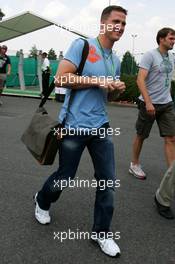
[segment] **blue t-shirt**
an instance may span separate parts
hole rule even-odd
[[[86,88],[76,90],[69,110],[66,119],[65,127],[67,128],[70,127],[78,129],[79,128],[86,128],[90,129],[94,128],[98,128],[109,121],[107,113],[105,107],[107,100],[107,92],[103,89],[98,87],[94,85],[95,86],[84,89]],[[88,39],[89,45],[89,53],[81,76],[87,76],[91,77],[95,76],[100,77],[104,77],[111,76],[110,72],[112,68],[112,61],[113,59],[114,71],[115,76],[119,77],[120,73],[120,62],[118,58],[113,52],[110,57],[111,49],[104,49],[104,55],[101,51],[96,39]],[[72,63],[78,68],[81,60],[84,43],[83,39],[76,39],[72,44],[66,54],[64,59],[68,60]],[[65,100],[60,112],[59,117],[59,121],[62,122],[66,115],[70,93],[71,89],[67,89]],[[108,67],[105,67],[103,56],[106,55],[106,62]]]

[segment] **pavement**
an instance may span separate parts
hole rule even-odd
[[[41,166],[37,164],[20,140],[21,136],[39,103],[38,99],[5,96],[2,98],[4,103],[0,110],[0,209],[0,264],[7,264],[89,264],[93,263],[100,264],[112,263],[125,264],[175,264],[175,220],[166,220],[157,213],[154,201],[154,194],[166,169],[162,140],[159,136],[156,124],[154,125],[149,139],[145,142],[141,158],[141,162],[147,175],[147,181],[141,181],[128,174],[128,169],[131,157],[132,140],[135,133],[134,126],[138,110],[134,107],[122,107],[114,105],[109,105],[108,110],[111,121],[111,126],[121,128],[121,135],[114,138],[117,168],[117,176],[121,184],[120,188],[116,188],[115,209],[112,225],[112,233],[120,232],[120,238],[117,242],[121,249],[122,254],[120,258],[114,259],[103,254],[98,247],[88,239],[67,239],[61,242],[55,234],[71,231],[77,234],[81,232],[91,232],[93,220],[93,208],[95,193],[95,188],[69,188],[65,190],[60,199],[51,208],[52,223],[44,227],[35,221],[34,214],[34,206],[32,197],[41,187],[46,179],[58,166],[57,157],[53,166]],[[93,169],[89,154],[85,149],[83,154],[77,174],[78,179],[93,179]],[[51,100],[46,103],[46,108],[52,116],[56,118],[61,104]],[[175,202],[173,201],[172,208],[175,212]]]

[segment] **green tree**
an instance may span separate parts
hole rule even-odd
[[[57,56],[54,50],[51,48],[48,52],[48,59],[51,60],[56,60],[57,58]]]
[[[16,53],[16,57],[20,57],[20,52],[19,49]]]
[[[38,51],[35,44],[31,49],[30,52],[29,57],[31,58],[35,58],[36,60]]]
[[[136,75],[131,75],[123,74],[120,79],[121,79],[121,81],[125,82],[126,88],[125,92],[120,95],[118,99],[120,102],[120,100],[123,101],[136,102],[138,97],[140,93],[136,82],[136,77],[137,79]]]
[[[134,75],[136,75],[138,70],[138,66],[135,60],[135,59],[129,51],[127,51],[124,55],[122,60],[121,67],[121,74]]]

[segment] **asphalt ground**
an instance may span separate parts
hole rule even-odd
[[[93,220],[93,209],[95,193],[95,188],[67,188],[57,202],[51,208],[52,223],[44,227],[35,221],[34,214],[34,206],[32,196],[39,190],[46,179],[57,167],[58,156],[53,166],[39,166],[19,139],[29,122],[39,102],[38,99],[11,97],[3,97],[4,104],[0,109],[0,221],[0,264],[7,264],[69,264],[94,263],[101,264],[105,263],[132,264],[175,264],[175,221],[162,218],[157,212],[154,202],[154,194],[166,169],[163,147],[163,142],[159,135],[156,124],[154,125],[149,139],[145,142],[141,158],[141,162],[147,175],[147,181],[141,181],[128,174],[128,169],[131,157],[132,140],[135,133],[134,127],[137,114],[137,109],[133,107],[120,107],[112,105],[108,106],[108,110],[111,121],[111,127],[121,127],[121,135],[114,138],[117,168],[117,176],[121,184],[120,188],[116,188],[116,207],[112,224],[112,233],[120,232],[120,238],[117,242],[121,249],[122,254],[120,258],[114,259],[103,254],[98,247],[88,239],[67,239],[61,242],[54,234],[71,231],[77,234],[81,232],[91,232]],[[78,179],[93,180],[93,169],[90,157],[86,149],[82,157],[77,174]],[[48,101],[46,106],[50,114],[56,117],[61,105],[53,101]],[[171,208],[175,211],[175,205],[174,200]]]

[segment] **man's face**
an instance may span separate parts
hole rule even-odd
[[[6,54],[7,49],[1,47],[1,54]]]
[[[167,50],[169,50],[173,49],[173,47],[175,43],[175,35],[171,34],[173,33],[168,33],[168,34],[165,38],[161,38],[160,40],[160,44],[164,46]]]
[[[126,22],[126,15],[122,12],[116,11],[112,11],[108,18],[107,19],[102,21],[102,25],[104,29],[104,31],[101,30],[101,34],[105,34],[110,40],[114,41],[118,41],[123,34],[125,28]]]

